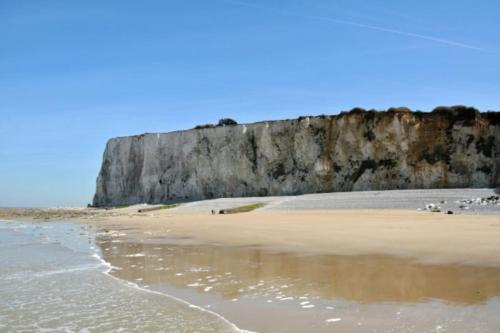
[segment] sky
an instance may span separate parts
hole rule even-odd
[[[224,117],[230,117],[241,123],[297,117],[303,115],[333,114],[356,107],[383,109],[393,106],[407,106],[413,109],[430,110],[439,105],[471,105],[483,110],[500,110],[500,0],[377,0],[220,0],[104,1],[0,0],[0,207],[85,205],[91,202],[106,141],[111,137],[193,128],[196,124],[213,123]]]

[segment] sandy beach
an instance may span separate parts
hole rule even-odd
[[[333,326],[338,332],[372,332],[373,326],[384,331],[403,330],[410,332],[468,332],[472,330],[491,333],[499,324],[493,315],[500,307],[500,204],[479,200],[496,196],[498,191],[491,189],[467,189],[336,193],[316,194],[290,197],[232,198],[183,203],[173,208],[154,210],[160,205],[139,205],[109,209],[84,208],[0,209],[0,219],[44,221],[74,221],[86,231],[111,269],[109,274],[121,280],[136,284],[144,289],[175,297],[216,313],[242,329],[261,332],[301,332],[312,329],[317,332],[330,332]],[[211,214],[220,210],[263,202],[263,207],[247,213],[229,214]],[[430,204],[440,207],[441,212],[432,212],[424,208]]]
[[[500,216],[454,216],[439,214],[389,210],[385,211],[368,210],[359,212],[343,211],[287,212],[255,212],[233,215],[176,214],[172,212],[164,212],[138,219],[125,217],[120,217],[101,222],[100,225],[110,229],[126,228],[130,230],[127,234],[133,240],[144,240],[148,237],[148,242],[162,242],[162,238],[193,243],[209,243],[233,246],[259,246],[268,249],[320,254],[355,255],[393,255],[414,258],[424,262],[473,264],[477,265],[500,266]]]
[[[452,189],[448,190],[415,190],[313,194],[289,197],[233,198],[210,200],[181,204],[174,208],[138,213],[141,208],[157,206],[137,205],[106,210],[89,208],[15,209],[0,209],[0,217],[7,219],[68,220],[82,221],[110,229],[125,228],[133,230],[126,235],[135,240],[146,240],[150,242],[160,242],[164,239],[196,243],[211,243],[234,246],[259,246],[271,249],[321,254],[352,255],[391,255],[411,258],[430,263],[451,263],[496,266],[500,266],[500,203],[485,205],[475,203],[467,204],[467,210],[457,208],[466,200],[495,196],[498,191],[493,189]],[[266,203],[264,207],[247,213],[226,215],[214,214],[210,212],[240,206],[250,203]],[[443,212],[435,213],[424,210],[430,202],[440,206]],[[453,215],[444,214],[452,208]]]

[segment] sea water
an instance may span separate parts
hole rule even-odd
[[[71,223],[58,222],[48,223],[27,223],[3,221],[0,225],[0,332],[180,332],[233,332],[238,330],[235,326],[217,314],[163,294],[146,290],[133,283],[109,275],[110,265],[101,259],[101,255],[87,226]]]

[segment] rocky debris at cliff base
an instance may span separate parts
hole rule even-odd
[[[455,203],[460,203],[462,205],[470,205],[474,204],[483,206],[492,205],[496,205],[500,204],[500,196],[489,196],[491,197],[481,198],[477,197],[479,198],[466,199],[458,201]]]
[[[437,205],[430,203],[432,204],[427,204],[425,208],[425,210],[432,212],[441,212],[441,207]]]
[[[463,210],[469,210],[471,205],[482,206],[500,206],[500,196],[491,196],[482,198],[478,197],[478,198],[465,199],[454,202],[459,204],[459,208]]]
[[[484,197],[483,198],[479,197],[475,198],[458,200],[453,203],[458,204],[458,208],[461,210],[470,210],[472,205],[478,206],[479,210],[483,206],[500,206],[500,196],[494,196]],[[424,209],[420,208],[416,209],[419,211],[440,212],[444,210],[438,205],[433,203],[428,203]],[[453,214],[454,211],[448,210],[443,211],[447,214]],[[448,201],[442,200],[438,202],[441,204],[447,204]]]

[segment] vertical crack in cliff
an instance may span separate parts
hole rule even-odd
[[[334,163],[333,158],[334,148],[333,139],[333,135],[334,117],[328,117],[327,128],[326,132],[325,145],[325,150],[324,154],[322,158],[322,162],[326,167],[326,173],[324,177],[325,187],[324,185],[323,191],[332,191],[334,183],[334,170],[333,165]]]
[[[257,174],[258,168],[258,147],[256,142],[255,133],[253,130],[250,138],[251,151],[252,153],[250,157],[251,164],[252,166],[252,170],[254,174]]]

